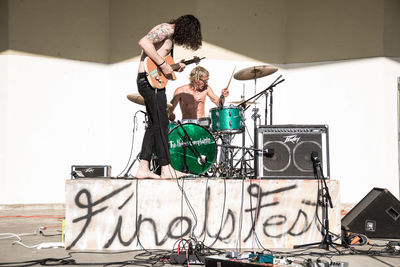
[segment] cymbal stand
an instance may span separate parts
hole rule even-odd
[[[245,177],[246,168],[245,155],[246,157],[245,140],[245,126],[243,127],[242,138],[242,153],[240,173],[242,177]]]
[[[243,124],[242,139],[242,156],[240,162],[240,174],[243,178],[246,177],[247,177],[247,167],[246,156],[248,153],[251,154],[249,150],[247,150],[245,146],[246,132],[246,126],[244,122],[245,120],[245,116],[244,112],[245,112],[247,108],[243,108],[242,114]],[[243,84],[243,93],[241,96],[241,100],[244,100],[245,98],[245,84]]]
[[[256,94],[249,98],[245,101],[240,104],[236,105],[244,107],[245,103],[249,102],[249,101],[254,99],[256,100],[262,95],[266,93],[266,92],[285,80],[285,79],[280,80],[282,76],[281,74],[272,84],[262,91],[257,94]],[[253,109],[253,113],[252,118],[254,122],[254,148],[258,147],[257,119],[261,118],[260,117],[258,113],[258,108],[254,107]],[[255,149],[254,162],[254,178],[257,178],[258,174],[258,158],[259,156]],[[256,85],[256,77],[254,78],[255,82],[255,87]]]
[[[252,109],[253,113],[252,117],[254,124],[254,145],[255,150],[258,147],[257,128],[257,119],[260,119],[260,114],[258,114],[258,110],[259,110],[256,106]],[[256,179],[258,175],[258,160],[254,160],[254,178]],[[258,153],[255,151],[254,152],[254,158],[257,159],[258,157]]]
[[[260,114],[258,114],[258,110],[259,110],[256,105],[255,105],[253,109],[252,108],[253,113],[252,117],[253,121],[253,127],[254,133],[253,131],[254,142],[254,148],[256,149],[258,147],[257,128],[257,119],[260,119]],[[256,179],[258,176],[258,160],[254,160],[253,166],[254,170],[254,178]],[[256,75],[256,71],[254,71],[254,93],[256,96],[256,79],[257,79]],[[258,154],[255,150],[254,152],[254,158],[258,158]]]

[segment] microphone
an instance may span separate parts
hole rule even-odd
[[[268,149],[264,149],[263,154],[265,157],[272,158],[274,156],[274,152],[275,153],[273,148],[266,148]]]
[[[311,161],[315,164],[319,164],[320,162],[318,155],[318,152],[316,151],[312,151],[311,156]]]

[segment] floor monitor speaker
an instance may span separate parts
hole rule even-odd
[[[341,222],[343,230],[351,232],[365,235],[370,238],[400,238],[400,201],[390,193],[387,189],[377,188],[373,188],[369,193],[344,216]]]

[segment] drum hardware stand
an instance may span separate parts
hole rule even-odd
[[[215,144],[218,146],[224,148],[223,151],[221,151],[218,164],[216,168],[217,168],[217,172],[223,177],[232,175],[231,170],[233,162],[232,158],[231,134],[220,133],[219,135],[218,133],[218,138],[221,140],[222,144]]]
[[[333,242],[329,230],[329,218],[328,207],[333,208],[332,200],[329,193],[329,189],[326,183],[326,179],[323,174],[323,171],[321,166],[321,162],[318,157],[318,153],[314,150],[311,154],[311,159],[313,163],[313,167],[314,175],[315,179],[323,181],[321,190],[319,190],[318,195],[318,202],[322,208],[322,233],[323,237],[321,242],[309,243],[310,244],[297,245],[293,246],[294,249],[299,248],[312,246],[319,245],[319,249],[320,248],[327,250],[331,247],[338,251],[340,253],[338,249],[334,245],[339,246],[343,246]],[[318,167],[321,173],[321,177],[319,177],[318,172]]]
[[[235,173],[237,173],[241,174],[238,176],[246,177],[248,176],[246,159],[245,158],[246,154],[250,154],[251,156],[251,151],[253,151],[258,153],[262,153],[265,152],[261,149],[257,149],[250,147],[242,147],[238,146],[230,145],[217,144],[217,146],[224,147],[229,149],[232,151],[237,150],[235,153],[231,151],[231,156],[229,160],[230,161],[226,160],[221,164],[226,165],[229,161],[229,165],[231,169],[229,169],[228,176],[234,176],[236,168],[237,167],[240,162],[241,164],[241,168]],[[241,150],[245,150],[245,153],[238,162],[234,165],[233,164],[233,160],[234,156]],[[247,166],[251,167],[250,165]]]

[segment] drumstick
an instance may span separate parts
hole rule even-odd
[[[229,86],[235,71],[236,67],[237,66],[235,66],[229,81],[227,87],[226,88],[230,87]]]

